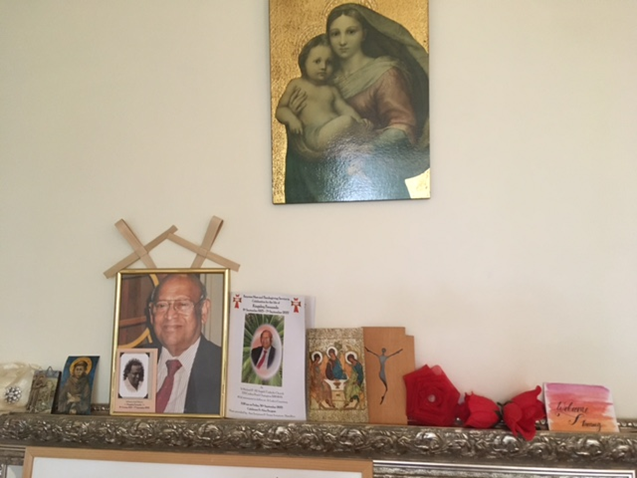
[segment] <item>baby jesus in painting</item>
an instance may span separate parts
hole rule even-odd
[[[288,133],[302,135],[307,147],[320,153],[336,140],[356,130],[371,129],[371,123],[359,115],[350,105],[346,103],[338,89],[328,83],[333,71],[333,54],[326,35],[322,34],[311,39],[302,49],[298,59],[301,76],[290,81],[277,106],[276,115],[277,120],[288,127]],[[301,110],[295,113],[291,105],[295,96],[303,98]]]

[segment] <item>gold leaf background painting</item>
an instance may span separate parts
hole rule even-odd
[[[277,204],[285,203],[284,189],[285,171],[286,139],[285,127],[277,121],[274,115],[278,101],[290,80],[300,75],[297,59],[302,48],[308,40],[317,35],[325,32],[327,15],[334,7],[346,3],[358,3],[370,8],[403,25],[424,48],[429,52],[428,37],[428,0],[376,0],[357,2],[302,0],[270,0],[270,40],[271,62],[271,107],[273,166],[273,202]],[[428,197],[429,187],[429,170],[416,183],[407,187],[417,190],[420,197]]]

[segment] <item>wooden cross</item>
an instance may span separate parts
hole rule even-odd
[[[199,268],[207,258],[234,271],[239,271],[240,264],[229,260],[217,254],[211,252],[212,246],[224,221],[214,215],[210,222],[201,246],[199,246],[175,234],[177,229],[174,225],[169,228],[145,245],[141,242],[133,231],[123,219],[119,220],[115,225],[118,230],[126,240],[130,244],[134,251],[103,273],[108,278],[115,276],[119,271],[128,267],[140,259],[147,268],[157,268],[149,253],[153,249],[163,242],[167,239],[191,251],[195,252],[196,256],[190,268]]]

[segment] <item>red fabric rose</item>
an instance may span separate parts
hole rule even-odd
[[[516,396],[509,402],[504,405],[503,410],[503,419],[506,425],[511,431],[516,436],[520,435],[527,440],[533,439],[536,433],[536,421],[546,417],[544,405],[537,397],[541,391],[541,387],[537,386],[534,390],[527,391]]]
[[[457,406],[461,395],[439,366],[430,367],[426,365],[425,366],[404,376],[407,394],[407,415],[410,422],[418,425],[441,426],[454,426]]]
[[[459,411],[458,415],[466,427],[471,427],[481,429],[491,428],[500,421],[500,408],[494,401],[482,396],[477,395],[473,394],[465,394],[465,399]]]

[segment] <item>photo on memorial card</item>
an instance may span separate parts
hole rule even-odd
[[[50,366],[47,370],[41,370],[35,371],[28,401],[26,411],[30,413],[51,413],[52,411],[56,392],[62,372],[53,370]]]
[[[244,346],[244,351],[242,371],[242,383],[275,386],[281,386],[283,377],[282,363],[284,340],[284,330],[285,318],[281,315],[275,315],[250,313],[245,315]]]
[[[422,199],[430,197],[428,0],[374,0],[352,3],[330,0],[270,0],[271,111],[273,177],[273,202],[277,204]]]
[[[135,269],[122,271],[117,275],[111,392],[111,413],[139,415],[157,414],[175,416],[195,416],[218,417],[223,416],[225,402],[226,356],[229,279],[229,269]],[[123,378],[128,358],[135,358],[143,364],[148,360],[144,373],[144,388],[138,392],[131,392]],[[141,395],[145,390],[148,394],[141,397],[123,397],[137,393]],[[141,354],[153,351],[146,359]],[[139,363],[134,370],[139,371]]]
[[[97,367],[99,360],[99,356],[69,356],[65,364],[56,396],[54,407],[54,411],[59,414],[82,415],[90,414],[91,410],[91,404],[92,388]]]

